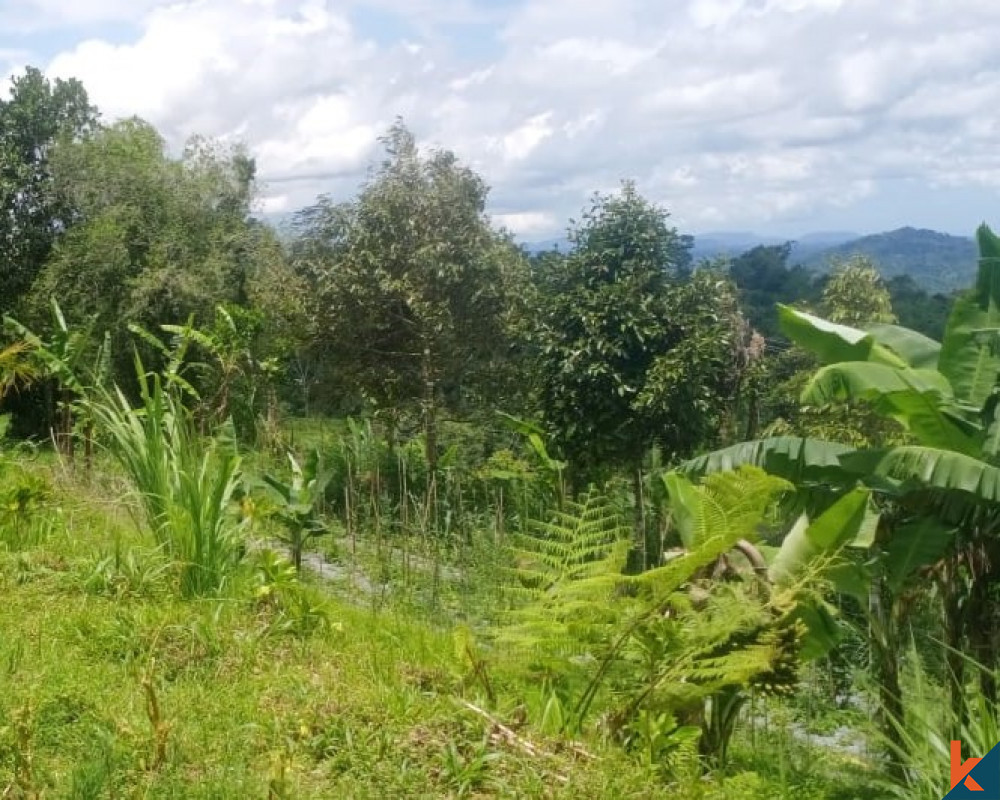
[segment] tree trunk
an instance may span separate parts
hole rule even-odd
[[[871,656],[871,670],[878,687],[879,707],[875,715],[875,722],[889,746],[888,756],[890,772],[895,775],[902,775],[903,738],[901,733],[904,722],[904,711],[899,672],[899,651],[894,610],[894,599],[883,579],[876,579],[873,583],[870,599],[873,631],[870,637]]]
[[[949,689],[953,729],[949,732],[952,738],[960,737],[967,715],[967,709],[965,695],[965,656],[963,648],[965,632],[965,616],[962,603],[961,590],[955,576],[959,568],[956,558],[951,558],[944,564],[939,582],[944,616],[945,655],[948,672],[947,678]]]
[[[642,562],[641,567],[642,571],[648,570],[655,561],[651,559],[650,551],[653,544],[647,537],[643,493],[643,479],[641,463],[635,465],[632,471],[632,477],[634,500],[634,524],[636,546],[642,548]]]
[[[991,595],[992,583],[994,578],[988,556],[984,556],[981,569],[977,571],[976,578],[968,599],[968,606],[966,627],[972,652],[979,665],[979,676],[980,690],[988,708],[992,710],[996,707],[998,692],[997,684],[994,672],[997,666],[997,651],[995,635],[993,631],[994,617],[993,611],[994,603]]]
[[[429,478],[429,485],[433,482],[436,475],[437,461],[437,424],[436,391],[431,362],[431,352],[429,348],[425,348],[423,356],[424,406],[425,456]]]
[[[93,468],[94,446],[94,422],[88,421],[85,427],[84,434],[84,450],[85,470],[88,476],[92,473]]]

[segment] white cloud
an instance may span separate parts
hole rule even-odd
[[[920,201],[914,186],[1000,186],[1000,156],[994,154],[1000,123],[1000,53],[992,39],[1000,23],[1000,6],[992,0],[688,0],[532,0],[513,5],[486,0],[100,0],[0,0],[0,18],[15,26],[45,28],[44,15],[80,27],[108,21],[134,26],[137,35],[113,42],[94,35],[51,59],[50,74],[79,76],[107,115],[141,114],[157,125],[175,146],[192,133],[245,138],[257,156],[270,210],[293,209],[326,190],[346,196],[363,178],[380,133],[401,113],[423,142],[451,148],[485,175],[500,221],[525,236],[557,235],[595,189],[613,188],[621,177],[637,177],[640,190],[668,207],[682,225],[742,228],[801,225],[824,228],[823,217],[904,185],[898,206],[886,205],[886,220]],[[365,16],[375,12],[396,22],[382,29]],[[6,49],[24,49],[0,35],[0,70]],[[5,57],[8,68],[23,61],[21,52]],[[859,211],[857,227],[876,225]]]
[[[503,136],[500,145],[504,158],[508,161],[522,161],[529,157],[538,147],[541,143],[553,135],[554,129],[549,123],[552,116],[551,111],[534,116],[512,131]]]

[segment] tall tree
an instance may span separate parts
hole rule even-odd
[[[257,255],[268,250],[249,218],[253,187],[254,164],[239,148],[228,150],[198,139],[177,160],[167,156],[162,138],[151,125],[134,118],[102,128],[84,141],[59,143],[50,156],[53,185],[75,210],[74,224],[56,244],[33,289],[30,307],[36,320],[45,320],[50,298],[56,296],[71,325],[96,315],[96,330],[111,330],[115,352],[127,361],[127,324],[135,322],[155,331],[160,324],[184,322],[191,314],[203,325],[212,321],[218,303],[246,301],[248,294],[248,277]]]
[[[82,84],[75,80],[57,80],[52,84],[38,69],[29,67],[24,74],[12,79],[9,99],[0,101],[0,315],[10,312],[31,287],[47,258],[57,237],[73,220],[73,207],[55,186],[49,162],[53,147],[61,140],[76,140],[92,130],[97,120],[97,111],[89,102]]]
[[[317,344],[345,378],[355,383],[369,405],[395,413],[419,406],[424,418],[428,463],[434,469],[436,418],[441,405],[458,410],[471,395],[485,391],[490,377],[507,357],[509,323],[526,274],[523,256],[510,240],[492,227],[484,209],[488,190],[481,178],[448,151],[419,152],[414,136],[398,121],[381,140],[387,155],[355,201],[337,206],[326,197],[297,216],[296,265],[313,288],[313,321]]]
[[[730,267],[730,276],[740,291],[742,306],[752,326],[768,339],[781,337],[774,304],[816,300],[818,294],[814,286],[812,275],[803,266],[788,266],[792,250],[792,243],[787,243],[780,245],[762,245],[753,248],[733,260]]]
[[[547,424],[575,466],[585,472],[605,466],[626,465],[636,469],[648,447],[660,444],[668,456],[688,454],[717,430],[733,390],[734,354],[740,330],[733,292],[727,282],[708,272],[700,272],[688,281],[679,274],[686,261],[686,247],[675,229],[668,225],[668,212],[641,197],[633,184],[627,181],[618,195],[598,195],[569,236],[574,248],[566,259],[551,259],[541,274],[536,328],[532,334],[538,356],[540,402]]]

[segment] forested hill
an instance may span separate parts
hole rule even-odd
[[[889,278],[900,275],[908,275],[928,291],[948,293],[958,288],[968,286],[975,273],[976,249],[974,240],[930,230],[905,227],[898,230],[866,236],[828,248],[803,259],[802,265],[824,271],[831,261],[860,253],[874,260],[884,277]],[[792,259],[797,257],[793,250]]]
[[[860,253],[874,261],[885,279],[908,274],[921,288],[929,292],[949,294],[957,288],[968,286],[975,272],[976,250],[973,240],[926,229],[904,227],[897,230],[858,237],[854,234],[835,232],[806,234],[795,239],[790,250],[789,263],[803,266],[816,272],[826,272],[832,263]],[[783,240],[779,238],[758,236],[751,233],[706,233],[696,235],[692,255],[696,262],[703,259],[734,258],[758,246],[779,245]]]

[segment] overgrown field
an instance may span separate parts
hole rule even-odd
[[[848,756],[836,756],[787,732],[793,711],[778,707],[737,741],[732,777],[666,785],[658,765],[591,734],[575,739],[544,734],[526,718],[525,706],[537,701],[537,689],[498,664],[492,704],[484,695],[451,625],[431,625],[426,601],[406,612],[359,592],[352,602],[334,598],[330,588],[307,574],[299,586],[267,552],[250,554],[216,598],[180,599],[177,573],[135,528],[121,480],[106,463],[88,480],[47,457],[13,459],[52,492],[38,495],[15,536],[8,514],[0,556],[0,682],[0,786],[5,797],[157,798],[512,797],[868,797],[870,775]]]

